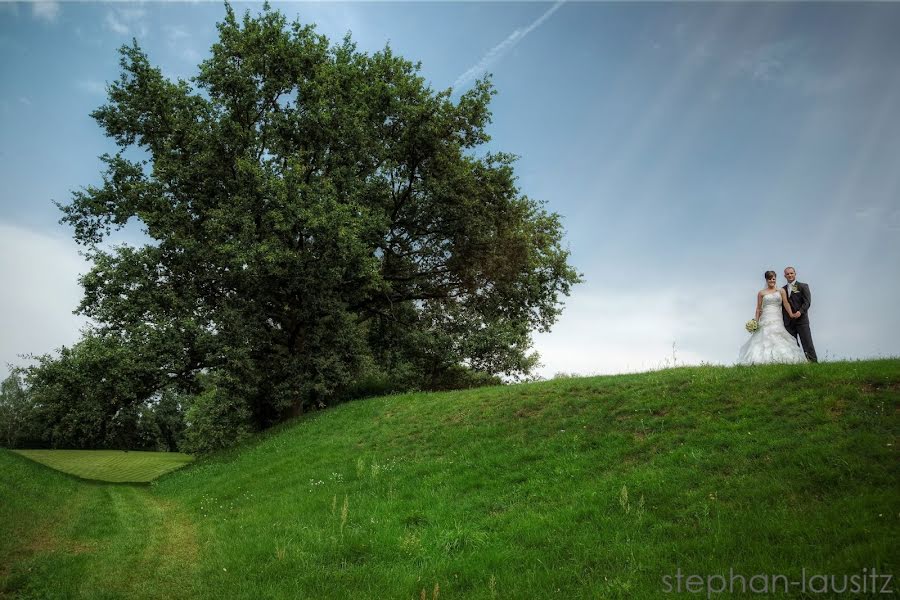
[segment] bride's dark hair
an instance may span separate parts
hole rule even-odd
[[[770,270],[764,273],[764,277],[767,281],[770,277],[774,278],[778,278],[775,272]]]

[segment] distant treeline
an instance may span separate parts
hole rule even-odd
[[[255,431],[249,412],[224,401],[216,386],[216,378],[208,373],[197,376],[198,388],[193,391],[184,390],[174,383],[143,400],[135,401],[121,380],[112,382],[101,372],[78,374],[73,369],[85,367],[85,360],[75,361],[72,355],[92,351],[82,343],[72,348],[64,348],[58,358],[42,357],[40,364],[30,368],[14,368],[9,376],[0,383],[0,447],[15,448],[117,449],[185,452],[193,454],[203,454],[233,445]],[[500,378],[483,374],[461,367],[444,373],[442,378],[433,382],[432,390],[462,389],[503,383]],[[417,389],[393,385],[385,378],[371,375],[346,390],[343,395],[331,398],[331,403]],[[326,408],[327,404],[322,403],[314,409]]]

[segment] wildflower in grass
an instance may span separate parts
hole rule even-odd
[[[414,553],[418,551],[420,547],[420,537],[413,532],[406,532],[401,538],[400,544],[407,552]]]
[[[628,497],[628,493],[627,486],[623,485],[620,492],[619,499],[619,503],[623,510],[626,514],[630,512],[630,507]]]

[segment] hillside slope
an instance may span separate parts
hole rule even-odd
[[[49,547],[36,545],[20,530],[18,548],[0,548],[0,559],[11,565],[0,573],[0,590],[21,595],[164,597],[164,590],[179,589],[179,597],[280,598],[491,598],[652,598],[676,583],[675,575],[782,575],[798,583],[803,574],[860,575],[863,568],[897,574],[900,503],[897,445],[900,432],[900,360],[794,366],[681,368],[644,374],[576,379],[450,393],[401,395],[353,402],[288,424],[248,444],[165,476],[147,488],[85,484],[19,464],[22,459],[0,452],[0,493],[12,493],[19,477],[38,478],[62,495],[94,490],[98,499],[78,507],[66,500],[67,514],[46,526],[59,542]],[[120,515],[99,525],[73,526],[71,522],[104,512]],[[0,535],[19,518],[16,507],[4,509]],[[133,568],[116,581],[115,559]]]

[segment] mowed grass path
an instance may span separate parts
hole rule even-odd
[[[123,483],[136,483],[149,482],[164,474],[188,464],[194,458],[186,454],[169,452],[153,452],[106,450],[16,450],[18,454],[58,470],[81,478],[101,481]]]
[[[771,574],[799,581],[801,574],[861,575],[863,568],[898,575],[900,527],[900,360],[741,368],[698,367],[622,376],[574,379],[437,394],[409,394],[353,402],[291,422],[239,448],[191,464],[142,487],[76,481],[5,451],[0,455],[0,593],[23,598],[435,598],[661,598],[665,575]],[[781,597],[801,597],[796,587]]]
[[[0,598],[74,598],[97,599],[130,598],[179,598],[194,595],[190,588],[198,556],[196,529],[178,505],[150,493],[148,486],[94,483],[80,480],[40,465],[8,451],[0,450]]]

